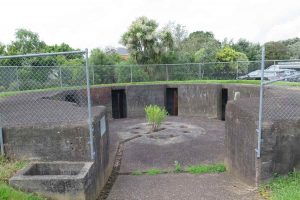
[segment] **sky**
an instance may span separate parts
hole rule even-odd
[[[121,35],[128,29],[133,20],[141,16],[146,16],[157,21],[161,27],[171,21],[184,25],[189,33],[200,30],[213,32],[216,38],[221,41],[225,38],[232,39],[236,41],[240,38],[244,38],[250,41],[263,43],[267,41],[273,41],[286,39],[296,37],[300,37],[300,0],[1,0],[0,23],[0,42],[8,44],[13,40],[16,29],[21,28],[25,28],[30,30],[39,34],[40,38],[48,44],[59,44],[64,42],[70,45],[74,48],[89,49],[100,47],[112,46],[117,47],[122,45],[119,43]]]

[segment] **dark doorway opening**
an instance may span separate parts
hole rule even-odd
[[[228,99],[228,89],[224,88],[222,90],[222,113],[221,120],[223,120],[224,122],[225,118],[226,106]]]
[[[176,88],[167,88],[166,91],[166,109],[169,114],[169,115],[176,116],[178,115],[178,89]]]
[[[118,90],[112,90],[112,116],[114,119],[125,118],[127,117],[126,100],[126,94],[124,89],[120,89]]]
[[[65,101],[74,103],[78,103],[78,101],[75,95],[76,94],[67,94],[65,97]]]

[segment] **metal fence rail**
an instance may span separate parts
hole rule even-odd
[[[91,83],[94,85],[103,84],[122,83],[137,82],[160,81],[170,81],[193,80],[224,80],[247,79],[251,78],[253,79],[260,80],[260,75],[261,61],[239,61],[235,62],[219,62],[197,63],[160,64],[126,65],[123,64],[115,65],[91,65],[90,68]],[[265,65],[266,69],[271,66],[274,66],[283,63],[291,62],[300,67],[300,60],[266,60]],[[255,72],[259,73],[254,77],[248,77],[250,72]]]
[[[90,95],[90,86],[88,60],[88,50],[84,51],[79,51],[52,53],[34,54],[10,56],[0,56],[0,127],[20,126],[25,125],[27,126],[41,124],[50,126],[53,124],[61,124],[86,121],[89,132],[89,140],[92,160],[94,156],[92,118],[92,113]],[[9,98],[2,98],[9,95],[13,96]]]

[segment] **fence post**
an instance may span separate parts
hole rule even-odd
[[[0,127],[0,139],[1,153],[2,157],[4,154],[4,148],[3,135],[2,127]]]
[[[201,79],[201,63],[199,63],[198,76],[199,79]]]
[[[133,80],[133,72],[132,65],[130,65],[130,81],[132,84]]]
[[[239,73],[239,62],[237,60],[237,68],[236,75],[236,79],[238,79]]]
[[[60,85],[62,89],[62,73],[61,66],[59,66],[60,80]]]
[[[264,77],[265,59],[265,47],[263,44],[262,50],[261,67],[261,75],[260,92],[259,109],[259,123],[257,131],[258,138],[258,142],[256,152],[257,158],[260,158],[261,154],[261,140],[262,132],[263,114],[263,110],[264,92]]]
[[[89,132],[89,136],[90,150],[91,158],[93,161],[95,154],[94,150],[93,135],[93,125],[92,118],[91,101],[90,86],[89,73],[88,56],[88,49],[86,49],[85,52],[85,59],[86,83],[87,96],[88,104],[88,118]]]
[[[19,92],[20,90],[20,85],[18,71],[18,67],[17,65],[16,70],[17,84],[17,88]]]
[[[95,78],[94,69],[94,65],[92,65],[92,80],[94,86],[95,84]]]
[[[168,65],[166,63],[165,67],[166,73],[166,81],[169,81],[169,76],[168,69]]]

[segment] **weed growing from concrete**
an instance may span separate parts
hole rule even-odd
[[[145,111],[147,120],[151,126],[152,131],[154,132],[158,131],[159,128],[161,124],[166,118],[168,113],[167,112],[165,109],[166,108],[160,108],[159,106],[155,105],[150,105],[145,107]]]
[[[187,167],[185,171],[192,174],[196,174],[213,173],[218,173],[225,172],[226,170],[226,166],[225,168],[224,164],[212,164],[208,165],[192,165],[188,167]]]
[[[174,171],[175,173],[179,173],[183,171],[181,164],[177,161],[175,161],[174,164],[175,168]]]
[[[147,175],[153,175],[162,174],[162,171],[160,169],[156,169],[154,168],[155,169],[150,169],[147,171],[146,172]]]

